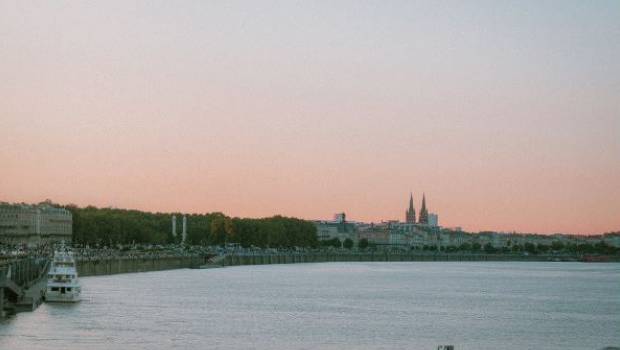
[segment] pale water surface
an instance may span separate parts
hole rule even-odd
[[[76,305],[42,305],[36,312],[20,314],[0,324],[0,349],[23,350],[50,349],[267,349],[436,349],[439,344],[454,344],[457,349],[597,349],[611,345],[620,345],[620,264],[501,262],[408,262],[404,263],[336,263],[246,266],[206,270],[178,270],[82,278],[84,301]]]

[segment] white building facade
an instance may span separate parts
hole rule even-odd
[[[15,204],[2,203],[0,206],[0,242],[7,244],[18,244],[37,245],[43,242],[53,242],[63,240],[70,243],[72,237],[72,215],[70,211],[63,208],[59,208],[46,204],[35,205]]]

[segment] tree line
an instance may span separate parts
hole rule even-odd
[[[564,243],[559,241],[555,241],[550,244],[532,243],[528,242],[524,244],[512,244],[502,247],[495,247],[488,243],[483,245],[477,242],[471,243],[464,243],[459,246],[450,246],[442,247],[442,249],[448,252],[473,252],[475,253],[482,252],[490,254],[497,253],[517,253],[542,254],[553,253],[576,254],[616,254],[620,253],[620,248],[612,246],[603,241],[592,243]],[[438,249],[437,246],[430,245],[426,245],[421,248],[424,250],[434,251]]]
[[[302,247],[318,247],[318,241],[316,227],[312,222],[300,219],[278,216],[257,219],[229,217],[220,212],[203,214],[187,214],[187,243],[193,245],[221,245],[231,243],[237,243],[244,247],[254,246],[279,248]],[[140,243],[161,244],[179,243],[181,239],[183,213],[154,213],[123,209],[88,207],[83,208],[72,205],[66,207],[73,214],[73,241],[79,244],[106,245]],[[172,215],[177,216],[177,237],[172,235]]]

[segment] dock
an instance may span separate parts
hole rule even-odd
[[[31,311],[37,308],[43,300],[47,282],[47,274],[50,264],[49,258],[31,257],[26,257],[6,262],[3,262],[0,266],[0,319],[4,318],[15,313],[25,311]]]

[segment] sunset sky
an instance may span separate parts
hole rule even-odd
[[[323,220],[342,210],[358,221],[403,220],[412,190],[418,212],[423,191],[430,211],[438,213],[440,224],[468,229],[550,233],[597,233],[620,230],[620,1],[11,1],[0,0],[0,202],[36,202],[50,198],[55,202],[161,211],[198,212],[221,211],[232,216],[259,217],[277,214]]]

